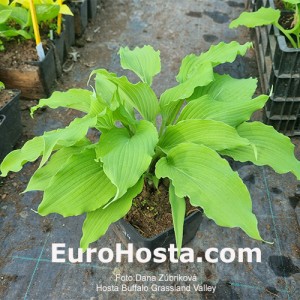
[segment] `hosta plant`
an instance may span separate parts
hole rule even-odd
[[[13,1],[5,0],[0,0],[0,50],[5,50],[3,43],[12,39],[15,38],[34,39],[33,25],[29,8],[29,0],[17,0]],[[40,27],[43,26],[49,29],[60,13],[66,15],[72,15],[72,13],[68,6],[64,4],[59,5],[58,1],[50,0],[34,0],[35,7],[37,16],[37,20]]]
[[[133,198],[141,193],[144,181],[150,181],[157,186],[162,178],[169,178],[169,196],[178,248],[181,247],[186,196],[193,207],[201,207],[207,217],[214,220],[218,225],[228,227],[239,227],[252,238],[261,241],[256,218],[252,211],[252,205],[249,193],[243,182],[224,157],[228,156],[242,162],[250,161],[257,165],[269,165],[279,173],[293,172],[300,179],[300,163],[294,156],[294,147],[288,138],[262,123],[249,121],[253,112],[263,107],[269,96],[262,95],[252,99],[257,83],[256,79],[235,79],[228,75],[214,74],[214,67],[220,64],[234,61],[237,55],[244,55],[252,43],[241,45],[234,41],[228,44],[221,42],[199,56],[192,54],[183,59],[177,78],[178,84],[166,90],[158,99],[151,87],[154,76],[160,72],[160,53],[149,46],[132,50],[126,47],[119,50],[121,66],[134,72],[142,81],[133,84],[124,76],[120,77],[104,69],[94,70],[91,75],[95,83],[93,91],[82,89],[71,89],[65,92],[54,92],[49,99],[43,99],[31,110],[32,114],[39,108],[46,106],[52,108],[63,107],[75,109],[85,113],[83,117],[77,118],[64,128],[47,132],[28,141],[21,149],[11,152],[1,164],[2,176],[6,176],[9,171],[18,172],[26,162],[32,162],[41,157],[38,168],[31,178],[25,192],[39,190],[45,192],[37,211],[43,216],[56,212],[65,217],[86,214],[80,246],[85,249],[105,233],[110,224],[125,216],[131,207]],[[94,128],[101,133],[99,140],[93,142],[86,137],[89,128]]]
[[[286,37],[294,48],[300,48],[300,0],[283,0],[283,2],[290,5],[293,9],[293,20],[291,24],[292,28],[288,29],[283,27],[279,22],[281,14],[280,10],[269,7],[267,8],[263,7],[258,10],[254,12],[244,12],[236,19],[231,22],[229,26],[231,28],[235,28],[242,25],[251,28],[258,26],[269,25],[273,25],[279,29]]]

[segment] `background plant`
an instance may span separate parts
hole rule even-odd
[[[14,37],[21,37],[27,39],[33,38],[32,30],[30,29],[32,25],[30,16],[29,11],[21,7],[17,7],[10,5],[8,0],[0,0],[0,50],[4,50],[3,42],[10,39]]]
[[[3,42],[12,39],[10,38],[21,37],[27,39],[34,39],[33,27],[30,13],[29,8],[29,0],[16,0],[11,2],[8,0],[0,0],[0,50],[4,50]],[[68,6],[64,4],[60,5],[54,0],[34,0],[36,11],[38,23],[40,27],[46,27],[46,31],[50,29],[55,25],[56,27],[56,19],[59,14],[65,14],[72,15],[72,13]]]
[[[242,25],[251,28],[258,26],[269,25],[273,25],[279,29],[286,37],[294,48],[300,48],[300,0],[283,0],[284,3],[290,4],[293,8],[294,14],[294,18],[292,24],[293,27],[290,29],[285,29],[279,22],[281,14],[280,10],[269,7],[267,8],[263,7],[255,12],[244,12],[236,19],[231,22],[229,26],[231,28],[235,28]]]
[[[63,107],[75,109],[85,113],[83,117],[77,118],[65,128],[49,131],[28,141],[21,149],[11,152],[3,161],[0,168],[3,177],[10,171],[18,172],[26,162],[31,162],[41,157],[39,167],[31,178],[26,191],[39,190],[44,192],[42,201],[37,210],[43,216],[53,213],[58,213],[65,217],[86,214],[80,246],[85,249],[105,233],[110,224],[125,216],[132,204],[132,199],[141,192],[145,181],[151,181],[158,185],[161,178],[170,178],[169,194],[177,243],[177,248],[181,247],[186,196],[193,206],[203,208],[205,214],[219,225],[227,227],[239,227],[252,238],[262,240],[257,227],[257,219],[253,213],[249,192],[237,173],[233,171],[224,156],[229,156],[239,161],[250,161],[258,165],[269,165],[278,173],[292,172],[300,179],[300,163],[294,156],[294,146],[288,138],[261,122],[248,122],[253,112],[263,107],[269,96],[262,95],[252,99],[257,83],[257,79],[235,79],[228,75],[214,74],[214,67],[220,64],[234,61],[237,55],[244,55],[252,43],[241,45],[236,42],[218,44],[199,56],[192,54],[184,57],[177,78],[178,85],[166,90],[158,99],[151,87],[154,76],[160,72],[160,53],[149,46],[132,50],[126,47],[119,50],[122,68],[134,71],[141,81],[133,85],[125,76],[120,77],[104,69],[94,70],[91,75],[95,80],[93,91],[81,89],[71,89],[66,92],[54,92],[49,99],[43,99],[31,110],[32,114],[39,108],[45,106],[52,108]],[[101,132],[100,139],[94,143],[85,137],[89,128],[95,128]]]

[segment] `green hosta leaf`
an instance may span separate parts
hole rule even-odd
[[[121,47],[119,51],[121,65],[123,69],[128,69],[132,71],[144,82],[151,86],[153,77],[159,73],[161,69],[160,58],[160,51],[156,51],[149,45],[142,48],[137,47],[133,50],[131,50],[127,47]]]
[[[134,111],[124,105],[121,104],[122,102],[120,98],[119,91],[120,90],[116,90],[114,97],[115,98],[117,103],[120,104],[113,112],[114,120],[119,121],[127,128],[130,128],[131,126],[135,129],[135,125],[139,122],[135,119]]]
[[[247,50],[253,46],[251,42],[248,42],[242,45],[235,41],[228,43],[221,42],[217,45],[215,45],[211,46],[209,50],[206,52],[201,54],[199,58],[200,61],[210,61],[214,67],[215,66],[216,66],[223,63],[232,63],[236,58],[239,55],[244,56],[247,51]]]
[[[38,23],[48,21],[50,21],[57,17],[59,13],[60,7],[59,5],[37,4],[39,5],[35,5],[36,10],[36,14],[38,22]]]
[[[111,106],[111,102],[115,93],[117,89],[117,88],[116,84],[111,81],[110,79],[115,78],[117,78],[116,74],[108,72],[107,70],[103,69],[97,69],[99,70],[95,70],[91,73],[90,78],[94,75],[96,75],[95,80],[95,84],[96,94],[101,96],[110,108],[112,108]]]
[[[105,101],[111,105],[111,101],[114,99],[116,91],[118,90],[119,96],[121,103],[125,105],[127,109],[131,107],[136,109],[140,113],[144,119],[154,123],[157,115],[159,111],[159,107],[157,98],[154,92],[147,83],[141,83],[133,84],[129,82],[127,78],[123,76],[119,78],[114,74],[110,73],[105,70],[100,69],[93,72],[92,74],[96,74],[96,89],[98,94],[99,90],[102,96]]]
[[[252,114],[256,111],[264,107],[265,104],[268,99],[268,95],[261,95],[254,99],[250,100],[235,102],[215,101],[211,99],[208,95],[206,95],[199,98],[189,102],[184,108],[181,113],[178,119],[178,123],[183,120],[194,119],[209,119],[223,122],[231,126],[235,127],[245,121],[249,120]]]
[[[263,7],[258,10],[254,12],[243,12],[238,18],[234,20],[230,23],[229,28],[235,28],[242,25],[251,28],[258,26],[273,24],[278,21],[278,20],[280,16],[280,11],[278,10],[274,10],[273,8],[269,7],[267,8]]]
[[[168,126],[166,132],[162,137],[158,145],[166,154],[174,147],[182,143],[189,142],[201,145],[202,144],[215,150],[219,150],[238,147],[244,145],[248,145],[250,144],[248,140],[240,137],[234,128],[222,122],[211,120],[194,120],[184,120],[180,122],[173,126]]]
[[[66,147],[59,150],[53,154],[49,162],[44,166],[36,171],[31,178],[25,191],[24,192],[35,190],[39,190],[44,191],[49,185],[51,180],[58,172],[60,170],[67,164],[69,158],[74,155],[80,153],[84,148],[83,146],[90,144],[86,141],[83,142],[73,147]]]
[[[101,117],[105,115],[106,113],[106,109],[107,107],[103,100],[102,101],[101,97],[97,96],[94,94],[91,96],[90,97],[90,109],[89,107],[88,115],[91,117],[97,116]]]
[[[176,80],[181,83],[182,83],[190,78],[190,75],[188,74],[193,74],[194,71],[198,69],[196,68],[199,67],[199,56],[196,56],[195,54],[192,54],[188,55],[182,60],[179,72],[177,76],[176,75]]]
[[[210,63],[205,63],[200,65],[197,71],[193,73],[191,77],[182,83],[165,91],[161,96],[160,101],[160,107],[164,107],[171,103],[180,99],[185,99],[190,97],[194,91],[195,88],[201,86],[205,86],[214,80],[214,76],[212,67]]]
[[[69,147],[74,145],[78,142],[82,140],[85,136],[89,128],[95,126],[97,119],[96,117],[93,118],[85,117],[80,119],[75,119],[70,125],[63,129],[59,129],[47,132],[42,136],[37,137],[25,143],[25,145],[21,149],[13,151],[6,156],[1,165],[1,176],[6,176],[9,171],[18,172],[26,162],[31,162],[36,160],[39,156],[43,155],[42,162],[41,160],[40,167],[42,167],[50,156],[52,151],[57,147],[62,146]]]
[[[106,204],[116,193],[116,188],[108,179],[103,170],[101,163],[95,161],[95,149],[88,149],[78,154],[76,154],[70,157],[62,169],[57,172],[52,179],[49,186],[45,189],[43,199],[38,209],[39,214],[43,216],[53,213],[58,213],[65,217],[78,215],[87,212],[92,211]]]
[[[25,9],[21,7],[14,7],[13,6],[12,11],[10,18],[15,21],[15,22],[21,26],[21,29],[23,29],[30,26],[31,24],[31,18],[28,10]]]
[[[84,116],[86,117],[76,119],[70,123],[70,125],[62,129],[59,129],[47,132],[43,135],[44,143],[45,147],[43,153],[43,155],[40,166],[44,165],[44,164],[48,159],[50,157],[51,153],[56,145],[64,146],[69,147],[73,145],[84,138],[89,128],[96,126],[97,118],[95,117]]]
[[[284,2],[296,5],[296,4],[300,4],[300,0],[283,0]]]
[[[289,3],[295,5],[300,4],[300,0],[283,0],[283,2]]]
[[[281,174],[284,173],[291,172],[296,175],[297,178],[300,179],[300,162],[294,157],[294,147],[289,138],[277,132],[273,127],[257,122],[250,123],[243,123],[236,128],[240,136],[248,139],[251,143],[255,145],[257,152],[257,160],[252,147],[246,146],[233,149],[221,151],[222,154],[230,156],[236,160],[244,162],[250,161],[259,166],[268,165],[273,168],[276,172]]]
[[[90,91],[82,89],[71,89],[66,92],[62,92],[56,91],[47,99],[41,99],[37,105],[31,108],[31,115],[33,115],[36,110],[42,107],[47,106],[53,109],[60,107],[70,108],[78,110],[83,112],[88,113],[90,109],[91,99],[93,93]]]
[[[138,111],[144,119],[154,123],[157,115],[159,111],[159,106],[157,98],[153,90],[147,84],[143,83],[132,84],[128,81],[126,77],[122,77],[113,81],[118,85],[120,98],[126,103],[126,102],[136,109],[139,110]]]
[[[91,243],[97,240],[106,233],[107,230],[110,225],[126,215],[131,207],[133,198],[140,194],[142,190],[143,186],[143,178],[141,178],[136,185],[129,189],[126,194],[119,199],[113,202],[109,205],[104,207],[98,208],[96,211],[88,212],[82,228],[83,234],[80,243],[80,247],[85,251],[89,245]]]
[[[0,24],[2,24],[6,22],[10,16],[12,11],[12,9],[2,9],[4,10],[0,10]]]
[[[202,96],[207,95],[212,99],[216,101],[220,101],[234,103],[234,104],[238,102],[245,101],[252,99],[252,97],[257,87],[257,79],[252,78],[244,79],[239,79],[233,78],[229,75],[223,75],[215,74],[215,80],[208,85],[203,87],[196,88],[194,93],[188,100],[196,99]]]
[[[115,200],[123,196],[130,187],[134,186],[141,176],[148,168],[154,153],[154,149],[157,143],[158,139],[157,131],[153,124],[147,121],[140,121],[133,136],[130,135],[126,128],[115,128],[106,133],[103,133],[100,139],[99,146],[97,149],[97,158],[100,158],[103,163],[103,168],[105,173],[111,181],[117,188],[117,192]]]
[[[15,150],[11,152],[5,157],[0,166],[1,176],[6,177],[9,171],[17,172],[21,170],[23,165],[28,162],[32,162],[36,160],[42,153],[44,149],[44,140],[42,136],[39,136],[27,141],[21,149]]]
[[[242,45],[235,41],[232,42],[227,44],[227,43],[222,42],[217,45],[211,46],[209,50],[203,53],[199,56],[195,56],[194,54],[189,55],[183,59],[181,67],[179,72],[176,78],[180,83],[184,82],[190,78],[193,74],[198,69],[201,64],[210,62],[212,65],[214,67],[222,63],[226,63],[227,62],[231,63],[236,59],[237,55],[245,55],[246,51],[251,47],[252,47],[252,43],[249,42]]]
[[[252,206],[249,192],[236,172],[232,171],[227,161],[223,159],[213,150],[203,145],[199,145],[187,143],[181,144],[171,150],[166,157],[159,160],[156,166],[156,174],[158,178],[167,177],[171,179],[174,186],[176,195],[181,198],[188,196],[192,205],[202,207],[207,217],[213,219],[219,226],[234,227],[239,227],[247,233],[251,237],[258,240],[262,240],[257,228],[257,221],[255,216],[252,212]]]
[[[170,183],[169,190],[169,198],[171,206],[172,212],[172,216],[174,229],[176,241],[176,245],[178,250],[178,258],[180,255],[182,245],[183,235],[183,231],[185,215],[186,207],[185,200],[182,196],[181,198],[176,196],[174,187],[172,183]]]
[[[26,39],[31,39],[32,37],[32,35],[28,33],[24,30],[7,29],[3,30],[0,29],[0,37],[12,37],[19,36],[19,35],[25,38]]]
[[[95,127],[100,131],[102,132],[106,132],[109,130],[110,130],[115,127],[114,120],[113,112],[107,108],[106,108],[103,115],[97,117],[97,123]]]
[[[69,5],[62,4],[64,5],[60,5],[60,8],[59,13],[65,15],[69,15],[73,16],[73,14],[69,7],[67,6]]]
[[[160,105],[162,113],[164,120],[167,125],[171,123],[177,115],[178,109],[178,104],[182,103],[181,99],[182,100],[190,97],[193,93],[196,87],[204,86],[210,83],[214,78],[212,66],[209,62],[201,64],[197,70],[190,78],[176,86],[165,91],[161,96],[160,101]]]

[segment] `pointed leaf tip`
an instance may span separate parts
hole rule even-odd
[[[121,47],[119,51],[121,65],[123,69],[128,69],[132,71],[144,82],[151,86],[153,79],[153,77],[159,73],[161,69],[160,55],[160,51],[155,51],[152,46],[147,45],[142,48],[137,47],[132,50],[127,47]]]

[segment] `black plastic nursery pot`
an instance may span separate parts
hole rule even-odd
[[[277,28],[272,25],[260,26],[255,28],[255,40],[257,48],[258,59],[260,72],[262,72],[263,78],[262,87],[265,93],[270,91],[270,86],[274,85],[271,77],[273,73],[278,78],[300,78],[299,72],[300,68],[300,49],[289,47],[286,39]],[[257,10],[261,7],[271,7],[275,9],[275,6],[273,0],[264,1],[260,0],[256,2],[255,9]],[[289,14],[292,12],[282,12],[282,14]]]
[[[0,107],[0,163],[6,155],[11,151],[19,138],[22,132],[21,115],[19,105],[19,99],[20,91],[16,90],[5,90],[0,93],[1,98],[1,93],[5,93],[9,95],[10,99],[3,107]]]
[[[257,55],[258,67],[261,81],[261,85],[263,92],[269,94],[272,89],[272,93],[266,105],[263,116],[263,120],[266,124],[271,125],[280,132],[290,136],[300,135],[299,121],[300,107],[300,49],[289,47],[285,38],[275,26],[262,26],[255,28],[255,43]],[[273,0],[257,0],[254,5],[254,10],[258,10],[261,7],[271,7],[275,9],[275,5]],[[291,14],[285,11],[281,14]]]
[[[54,38],[53,42],[55,46],[56,53],[58,57],[60,65],[61,63],[62,65],[65,59],[65,35],[66,37],[65,31],[62,31],[60,35]]]
[[[75,36],[80,38],[83,34],[87,26],[88,22],[88,5],[87,0],[72,0],[71,5],[71,9],[74,16],[74,20]]]
[[[280,35],[272,38],[276,39],[276,44],[274,52],[271,50],[272,63],[271,72],[269,76],[269,86],[266,92],[269,93],[272,87],[272,94],[269,100],[268,100],[264,114],[264,122],[275,127],[279,131],[287,135],[292,136],[300,135],[299,121],[298,121],[300,113],[300,48],[292,48],[288,47],[284,36]]]
[[[95,19],[97,12],[97,0],[88,0],[88,19],[91,21]]]
[[[65,15],[63,18],[63,26],[65,34],[65,50],[67,54],[70,49],[72,45],[73,46],[75,43],[75,30],[74,17],[70,15]]]
[[[132,243],[135,250],[142,248],[146,248],[153,252],[157,248],[161,247],[164,248],[168,248],[170,244],[176,245],[174,228],[173,227],[155,236],[150,238],[146,238],[141,235],[131,224],[124,219],[122,219],[115,223],[113,228],[116,234],[122,242],[126,246],[130,243]],[[202,211],[199,210],[194,212],[185,218],[184,224],[183,241],[182,245],[184,245],[191,241],[195,236],[199,226],[202,221],[203,215]]]
[[[19,68],[0,68],[0,80],[5,84],[6,88],[11,89],[17,89],[21,91],[21,96],[25,98],[34,99],[38,99],[50,96],[56,82],[57,74],[54,52],[53,47],[50,47],[45,56],[44,61],[36,61],[28,62],[23,66]]]

